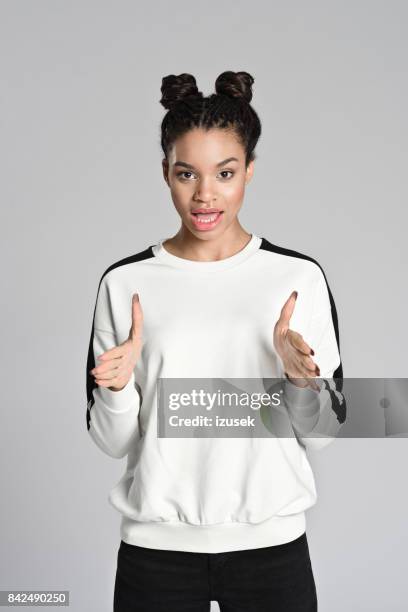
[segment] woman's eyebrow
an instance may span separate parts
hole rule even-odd
[[[179,166],[195,170],[194,166],[185,162],[181,161],[177,161],[174,163],[174,167]],[[235,157],[230,157],[216,164],[216,167],[220,167],[232,161],[240,161]]]

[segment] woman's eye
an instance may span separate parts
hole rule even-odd
[[[231,177],[224,177],[226,176],[222,177],[228,179],[228,178],[232,178],[232,177],[234,174],[234,172],[228,170],[224,170],[223,172],[222,170],[220,174],[224,174],[228,173],[231,174]]]
[[[187,178],[183,175],[192,175],[192,173],[188,171],[183,171],[179,173],[176,175],[180,178],[184,179],[189,180],[187,176]]]

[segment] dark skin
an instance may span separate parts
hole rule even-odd
[[[167,251],[179,257],[196,261],[214,261],[230,257],[245,247],[252,235],[240,225],[238,214],[243,202],[246,187],[254,173],[254,160],[245,165],[245,150],[233,132],[219,129],[205,130],[196,127],[177,139],[167,157],[162,160],[163,177],[170,190],[172,199],[181,220],[181,227],[175,235],[163,243]],[[289,327],[296,300],[293,292],[282,307],[281,313],[273,331],[274,346],[282,361],[288,378],[299,387],[309,386],[319,392],[319,387],[312,377],[321,375],[312,358],[312,350],[299,333]],[[128,382],[140,356],[142,347],[143,313],[138,297],[135,293],[132,297],[132,322],[128,338],[122,343],[98,356],[100,364],[91,370],[97,384],[115,391],[121,391]],[[221,219],[213,229],[204,231],[195,227],[191,211],[198,207],[222,210]]]

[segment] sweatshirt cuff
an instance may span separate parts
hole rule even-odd
[[[309,387],[300,388],[286,378],[285,385],[284,396],[289,408],[290,408],[291,412],[296,413],[305,417],[314,417],[320,410],[319,394]]]
[[[119,391],[114,391],[106,387],[98,386],[97,391],[102,401],[108,409],[119,412],[125,411],[134,406],[135,402],[139,403],[139,395],[135,387],[135,379],[134,372],[132,372],[130,379],[123,389]]]
[[[285,382],[285,386],[283,399],[287,407],[290,418],[293,426],[301,436],[307,435],[311,433],[319,421],[320,415],[320,399],[319,394],[314,391],[309,387],[302,388],[298,387],[287,379]]]

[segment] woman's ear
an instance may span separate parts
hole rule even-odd
[[[162,169],[164,178],[169,187],[170,186],[169,181],[168,175],[169,169],[168,162],[166,158],[163,158],[162,161]]]
[[[253,175],[254,169],[254,160],[252,160],[248,165],[246,169],[246,175],[245,182],[246,184],[249,183]]]

